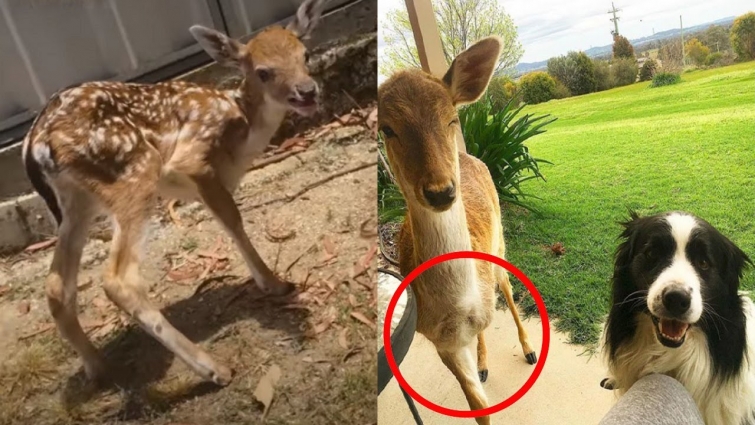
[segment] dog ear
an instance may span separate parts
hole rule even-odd
[[[614,275],[629,266],[634,255],[637,232],[638,227],[641,217],[634,211],[630,210],[629,213],[630,217],[628,221],[620,222],[620,223],[624,229],[623,230],[619,238],[623,240],[619,245],[615,254],[614,265]]]
[[[725,278],[731,289],[736,292],[739,286],[739,281],[742,276],[746,266],[753,266],[753,262],[739,247],[723,235],[725,246],[723,250],[725,261]]]

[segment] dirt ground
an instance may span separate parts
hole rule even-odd
[[[101,275],[107,259],[109,231],[95,231],[85,250],[79,282],[79,317],[86,331],[105,355],[113,384],[95,389],[85,379],[79,358],[55,330],[44,296],[44,280],[53,250],[36,246],[31,251],[0,259],[0,424],[143,423],[183,425],[262,423],[264,407],[253,395],[264,375],[278,366],[282,372],[264,422],[270,424],[376,424],[375,273],[377,244],[376,141],[367,110],[285,142],[278,155],[292,155],[248,174],[236,195],[251,240],[268,264],[298,287],[295,295],[281,298],[262,297],[248,278],[249,274],[234,245],[207,211],[200,204],[178,205],[172,215],[162,202],[150,225],[142,267],[144,282],[150,286],[150,297],[176,327],[236,372],[232,383],[224,389],[201,381],[188,367],[116,309],[101,290]]]

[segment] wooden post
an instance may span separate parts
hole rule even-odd
[[[423,70],[430,73],[439,78],[443,77],[449,67],[444,56],[439,32],[433,9],[431,0],[405,0],[409,18],[416,44],[421,65]],[[461,130],[459,129],[456,136],[458,150],[462,152],[466,152],[465,144]]]

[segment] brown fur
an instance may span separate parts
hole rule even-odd
[[[443,80],[417,70],[399,72],[387,80],[379,89],[379,126],[385,137],[387,154],[400,188],[407,202],[408,210],[399,238],[399,259],[401,272],[406,275],[429,258],[448,252],[463,250],[471,250],[493,254],[503,258],[505,254],[500,206],[496,189],[485,164],[471,156],[457,151],[455,137],[458,121],[456,109],[458,105],[475,101],[486,88],[500,52],[500,41],[496,38],[488,38],[479,42],[458,56]],[[472,410],[485,408],[489,405],[479,379],[487,377],[487,351],[483,332],[491,323],[495,306],[495,284],[499,286],[504,293],[518,328],[523,351],[529,360],[534,354],[513,302],[508,275],[503,269],[485,261],[453,260],[436,266],[425,272],[412,285],[418,305],[417,331],[433,342],[441,359],[458,380]],[[451,186],[456,188],[456,199],[448,205],[433,207],[423,194],[427,191],[440,191]],[[478,424],[490,424],[490,417],[477,417]],[[473,351],[471,345],[477,336],[477,350]]]
[[[236,243],[257,285],[265,292],[284,295],[294,287],[276,277],[259,256],[247,236],[232,194],[252,158],[262,153],[289,109],[306,114],[316,108],[317,86],[307,72],[304,46],[300,41],[318,20],[321,0],[305,1],[290,28],[274,27],[264,30],[245,46],[207,27],[191,27],[192,33],[213,58],[222,64],[235,66],[244,73],[243,83],[235,90],[222,91],[177,81],[150,85],[109,82],[88,83],[56,93],[37,119],[24,141],[23,156],[38,192],[55,195],[44,197],[53,211],[59,210],[59,238],[45,289],[50,309],[59,330],[81,356],[88,378],[103,378],[105,365],[84,333],[77,318],[76,295],[78,269],[90,221],[101,209],[112,216],[115,228],[110,258],[103,285],[108,298],[204,378],[225,386],[233,374],[174,328],[148,299],[139,274],[139,258],[145,227],[158,194],[204,202]],[[303,105],[302,86],[309,92]]]

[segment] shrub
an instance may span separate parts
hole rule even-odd
[[[384,143],[379,132],[378,137],[379,148],[378,179],[378,209],[380,222],[383,223],[394,221],[400,221],[406,215],[406,205],[403,197],[397,185],[392,179],[391,173],[387,167],[387,155],[385,154]]]
[[[554,79],[545,72],[540,71],[538,72],[534,72],[524,75],[519,82],[520,89],[523,101],[530,104],[535,104],[548,101],[554,97],[556,86]]]
[[[638,70],[636,60],[627,58],[623,59],[614,60],[611,66],[611,74],[614,84],[618,87],[628,85],[636,82]]]
[[[491,79],[487,92],[495,109],[498,110],[502,109],[510,100],[514,99],[513,106],[517,106],[522,102],[515,83],[509,78],[505,76],[499,76]]]
[[[710,54],[706,57],[704,64],[707,66],[715,66],[719,64],[723,57],[723,53],[719,52],[715,52]]]
[[[657,87],[676,84],[680,82],[681,78],[679,74],[672,73],[666,72],[658,72],[653,78],[652,82],[651,87]]]
[[[640,68],[639,77],[639,81],[650,81],[653,77],[657,70],[657,63],[654,59],[649,59],[644,62],[642,67]]]
[[[539,170],[539,165],[543,163],[552,164],[548,161],[533,157],[525,143],[529,138],[545,132],[544,127],[557,119],[547,115],[535,116],[531,114],[519,115],[525,104],[515,109],[510,103],[502,110],[495,111],[489,99],[485,98],[460,110],[459,117],[468,153],[480,159],[487,165],[498,192],[500,201],[518,205],[530,210],[534,209],[523,201],[528,197],[538,198],[522,191],[521,184],[527,180],[538,179],[546,180]]]
[[[589,93],[595,91],[596,87],[596,81],[594,72],[594,65],[591,59],[583,52],[578,52],[572,51],[565,56],[561,56],[549,59],[547,65],[548,73],[555,78],[565,84],[573,95],[579,95]]]
[[[614,43],[612,48],[613,58],[616,59],[635,59],[635,53],[633,47],[627,38],[623,36],[619,35],[614,35]]]
[[[593,60],[594,66],[594,72],[596,83],[596,91],[602,91],[610,89],[614,86],[611,74],[609,62],[602,60]]]
[[[685,51],[687,55],[694,63],[698,67],[704,64],[706,59],[710,53],[710,49],[702,44],[697,38],[691,38],[685,45]]]
[[[730,33],[730,38],[731,44],[739,60],[745,61],[746,60],[755,59],[755,12],[749,12],[736,18],[732,26]]]
[[[561,82],[557,80],[553,80],[555,81],[555,88],[553,94],[553,98],[556,99],[561,99],[571,97],[572,95],[569,89]]]

